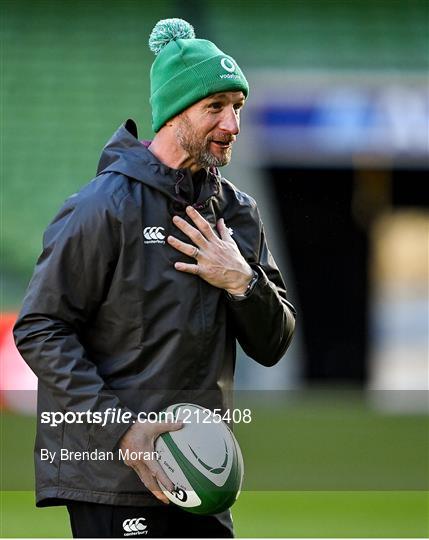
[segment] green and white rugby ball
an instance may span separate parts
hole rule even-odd
[[[214,514],[224,511],[233,505],[240,493],[244,470],[242,454],[237,441],[227,424],[209,410],[194,404],[180,403],[168,407],[164,412],[173,414],[175,419],[184,422],[182,429],[161,434],[155,442],[155,449],[158,454],[160,464],[175,486],[173,493],[162,489],[170,501],[190,512],[205,515]]]

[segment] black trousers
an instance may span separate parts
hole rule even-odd
[[[67,502],[73,536],[75,538],[206,538],[233,538],[232,522],[229,513],[223,513],[216,516],[200,516],[189,513],[172,504],[164,507],[139,507],[119,506],[73,501]]]

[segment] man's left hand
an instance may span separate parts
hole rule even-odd
[[[175,262],[175,268],[180,271],[197,275],[212,285],[225,290],[232,295],[240,295],[244,294],[253,276],[253,271],[240,252],[222,218],[217,221],[217,228],[220,238],[215,234],[208,222],[192,206],[187,206],[186,211],[187,215],[191,218],[196,228],[178,216],[174,216],[173,223],[192,241],[194,245],[183,242],[171,235],[167,239],[168,243],[177,250],[195,259],[198,264],[191,264],[180,262]]]

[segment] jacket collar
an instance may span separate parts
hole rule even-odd
[[[149,186],[163,193],[177,202],[183,205],[191,204],[193,193],[192,175],[189,169],[173,169],[162,163],[147,147],[149,143],[139,141],[136,123],[132,119],[128,119],[125,123],[120,126],[105,146],[102,152],[98,166],[97,175],[113,172],[123,174]],[[205,171],[206,176],[203,183],[198,202],[193,205],[197,208],[205,206],[209,199],[219,193],[220,185],[220,176],[216,167]]]

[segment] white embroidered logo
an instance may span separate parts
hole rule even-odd
[[[150,226],[144,228],[143,233],[144,239],[145,237],[144,244],[151,244],[155,243],[164,244],[165,242],[164,228],[157,226]]]
[[[219,77],[222,79],[233,79],[238,80],[241,78],[239,73],[235,73],[237,68],[236,64],[229,58],[225,57],[223,58],[222,58],[220,62],[221,66],[227,73],[220,74]]]
[[[231,59],[224,57],[221,61],[221,65],[224,69],[230,73],[234,72],[236,68],[235,64],[234,63]]]
[[[148,534],[147,527],[143,522],[145,521],[145,518],[141,517],[139,518],[132,518],[124,520],[122,525],[125,532],[123,536],[131,536],[144,535]]]

